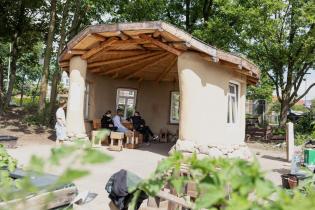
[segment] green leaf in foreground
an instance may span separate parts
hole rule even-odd
[[[94,149],[87,149],[84,154],[82,159],[82,163],[87,163],[91,164],[104,163],[108,162],[112,160],[112,157],[98,150]]]
[[[66,170],[60,177],[58,181],[58,183],[62,183],[60,184],[66,183],[70,183],[77,179],[81,178],[88,175],[90,173],[86,170],[82,170],[72,169],[70,168]]]

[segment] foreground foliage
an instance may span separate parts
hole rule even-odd
[[[179,196],[183,195],[184,186],[190,182],[195,182],[198,195],[193,207],[195,209],[202,209],[202,208],[214,210],[220,209],[231,210],[268,210],[280,210],[314,209],[315,200],[314,181],[313,179],[306,185],[301,186],[301,188],[289,193],[286,191],[277,187],[271,182],[266,179],[257,162],[250,163],[246,161],[235,159],[213,159],[207,158],[199,160],[195,154],[191,157],[183,157],[181,153],[176,153],[171,156],[160,163],[152,176],[139,185],[138,196],[140,189],[151,196],[154,196],[167,184],[174,188]],[[190,176],[179,176],[182,165],[184,166]],[[135,195],[134,201],[138,198]]]
[[[71,184],[73,181],[88,175],[89,171],[83,168],[84,165],[89,164],[95,164],[104,163],[110,161],[111,157],[99,151],[92,148],[90,144],[84,141],[76,140],[74,144],[51,149],[51,156],[47,159],[43,159],[37,156],[32,156],[28,165],[23,169],[30,173],[24,178],[15,180],[10,177],[10,172],[14,171],[17,166],[17,161],[10,156],[8,154],[2,145],[0,145],[0,169],[9,169],[7,170],[0,170],[0,202],[5,201],[9,201],[13,199],[24,199],[27,195],[48,192],[50,192],[65,185]],[[54,183],[46,189],[40,189],[33,185],[31,181],[31,176],[34,174],[43,174],[47,169],[54,167],[63,167],[64,169],[55,183]]]

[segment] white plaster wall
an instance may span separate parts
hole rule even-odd
[[[178,59],[179,82],[181,95],[180,126],[180,139],[192,141],[199,145],[219,145],[217,146],[239,144],[244,143],[245,131],[245,108],[246,86],[246,80],[232,71],[233,70],[226,69],[221,65],[209,62],[200,57],[197,53],[185,52]],[[231,80],[240,83],[239,114],[237,122],[234,126],[227,123],[227,97],[228,85]]]

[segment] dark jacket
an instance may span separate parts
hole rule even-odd
[[[112,129],[112,128],[114,125],[112,118],[105,115],[104,114],[101,120],[101,127],[103,128]],[[109,127],[109,125],[112,125],[112,127]]]
[[[141,129],[141,125],[144,126],[145,126],[145,123],[144,118],[143,120],[141,116],[133,116],[131,117],[130,118],[130,119],[133,124],[133,128],[136,130],[137,130]]]
[[[122,169],[111,176],[107,183],[105,187],[105,189],[109,194],[109,198],[111,199],[118,209],[123,210],[127,210],[130,202],[138,184],[141,180],[138,176],[134,174],[123,169]],[[138,209],[140,206],[143,200],[144,200],[148,197],[143,193],[141,193],[135,208]]]

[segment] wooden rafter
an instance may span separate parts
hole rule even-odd
[[[62,61],[64,62],[60,62],[59,65],[61,68],[69,67],[69,61]]]
[[[67,53],[71,55],[81,55],[87,52],[86,50],[80,50],[72,49],[74,50],[69,50]]]
[[[100,44],[99,46],[92,49],[87,52],[81,56],[83,60],[84,59],[87,59],[91,57],[102,50],[111,45],[119,39],[116,37],[112,37],[107,40],[101,43]]]
[[[158,56],[156,56],[154,61],[149,63],[145,65],[141,68],[135,71],[131,74],[126,76],[124,79],[129,79],[133,77],[139,73],[143,71],[149,67],[154,65],[158,63],[162,60],[168,58],[166,55],[169,53],[164,53]]]
[[[177,62],[177,57],[173,60],[172,60],[171,64],[165,69],[164,70],[161,74],[157,76],[156,81],[159,82],[166,76],[167,76],[167,74],[171,71],[173,67]]]
[[[107,38],[101,35],[96,33],[92,33],[91,35],[95,38],[99,40],[100,41],[105,41],[106,39]]]
[[[155,38],[156,38],[160,36],[161,34],[162,33],[158,30],[157,30],[151,35]]]
[[[131,38],[130,36],[126,34],[122,31],[121,30],[118,36],[123,40],[127,40]]]
[[[145,39],[129,39],[127,40],[121,40],[114,43],[113,42],[113,46],[117,45],[121,45],[134,44],[144,44],[149,43],[151,42]]]
[[[160,55],[165,55],[165,53],[160,53],[152,55],[153,53],[151,54],[147,54],[147,57],[144,57],[140,59],[135,62],[130,63],[126,65],[117,67],[113,69],[107,71],[101,74],[107,74],[105,75],[110,74],[116,72],[122,71],[123,70],[140,64],[145,61],[145,62],[157,59]],[[145,59],[147,60],[144,60]]]
[[[155,55],[161,53],[159,52],[153,52],[155,53],[143,54],[142,54],[134,56],[134,55],[122,58],[113,59],[104,61],[100,61],[88,63],[88,67],[91,68],[101,66],[103,65],[114,64],[122,62],[130,62],[141,59],[146,58],[149,54],[151,55]]]
[[[141,38],[149,41],[153,44],[161,48],[174,54],[178,56],[182,53],[181,51],[174,48],[168,45],[153,38],[152,38],[145,34],[140,34],[139,37]]]

